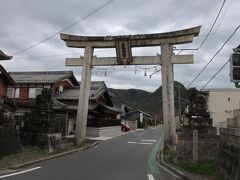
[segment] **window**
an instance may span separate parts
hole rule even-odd
[[[36,98],[36,88],[29,88],[29,93],[28,97],[31,98]]]
[[[42,88],[36,88],[36,97],[42,93]]]
[[[20,88],[16,88],[15,93],[15,98],[19,98],[20,90]]]
[[[7,88],[7,96],[10,98],[14,98],[14,94],[15,90],[14,88]]]

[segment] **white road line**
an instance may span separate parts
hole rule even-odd
[[[176,178],[181,178],[175,174],[163,166],[161,165],[159,165],[161,168],[162,169],[170,174]]]
[[[128,142],[126,143],[132,144],[136,144],[138,142]]]
[[[152,174],[147,174],[149,180],[154,180],[154,178]]]
[[[142,142],[141,142],[137,144],[151,145],[154,143]]]
[[[40,167],[37,167],[33,168],[26,170],[14,173],[0,176],[0,179],[8,177],[17,175],[25,173],[36,170],[42,168]]]
[[[146,142],[132,142],[130,141],[126,143],[131,144],[137,144],[148,145],[152,145],[154,143]]]
[[[156,142],[158,140],[146,139],[141,139],[141,141],[148,142]]]

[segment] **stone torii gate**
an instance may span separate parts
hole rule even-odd
[[[80,92],[76,123],[75,145],[79,145],[83,143],[85,138],[88,113],[89,98],[91,81],[92,66],[103,66],[126,65],[162,65],[162,82],[163,116],[165,133],[164,137],[165,143],[173,151],[175,151],[176,145],[175,111],[174,110],[174,96],[173,73],[173,64],[188,64],[193,63],[193,55],[174,55],[173,50],[173,45],[180,44],[191,43],[194,37],[199,35],[201,26],[193,28],[170,32],[165,33],[149,34],[128,35],[118,36],[84,36],[70,35],[61,33],[60,35],[62,40],[65,41],[68,47],[79,48],[85,48],[84,57],[76,58],[66,58],[66,66],[83,66],[82,71]],[[161,46],[161,55],[153,56],[140,56],[132,57],[132,47],[146,47],[149,46]],[[93,57],[94,48],[116,48],[117,57]]]

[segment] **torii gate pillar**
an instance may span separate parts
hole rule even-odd
[[[92,62],[93,54],[93,49],[91,46],[87,46],[86,48],[85,46],[84,57],[84,61],[82,70],[81,83],[79,94],[79,96],[78,107],[82,107],[80,108],[78,108],[76,122],[75,141],[75,145],[79,145],[83,144],[85,139],[86,133],[86,129],[88,113],[89,100],[91,81]],[[81,131],[78,130],[80,129]]]
[[[167,44],[162,44],[161,47],[162,70],[162,96],[163,110],[164,130],[164,136],[165,144],[169,147],[170,147],[172,152],[175,152],[176,148],[176,126],[175,122],[174,101],[174,90],[173,71],[173,67],[172,60],[173,50],[171,45]]]

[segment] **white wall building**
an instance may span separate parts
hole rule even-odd
[[[203,90],[209,92],[208,101],[208,111],[210,112],[210,116],[213,120],[213,126],[216,127],[227,127],[227,118],[233,118],[233,110],[235,109],[239,109],[240,107],[240,89],[234,88],[230,89],[207,89]]]

